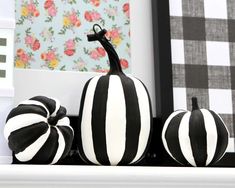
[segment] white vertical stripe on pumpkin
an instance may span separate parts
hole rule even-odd
[[[43,107],[43,110],[44,108],[47,113],[47,117],[51,116],[50,115],[50,114],[46,106],[42,103],[38,101],[34,100],[26,100],[19,103],[20,106],[21,104],[24,105],[34,105]]]
[[[169,125],[169,124],[174,117],[183,112],[187,112],[182,110],[178,110],[174,112],[167,118],[167,119],[163,127],[162,134],[162,138],[163,144],[169,155],[174,159],[179,162],[171,153],[171,152],[168,147],[167,142],[165,136],[166,138],[166,131]]]
[[[181,121],[179,126],[179,130],[178,134],[180,146],[182,152],[185,158],[191,165],[196,166],[196,163],[194,159],[191,144],[189,134],[189,121],[191,114],[191,112],[187,112],[183,117]]]
[[[56,125],[57,126],[64,126],[69,127],[72,131],[74,134],[74,131],[72,127],[70,125],[70,121],[68,117],[63,117],[62,119],[58,120],[58,121]]]
[[[24,162],[31,160],[37,153],[45,143],[47,140],[50,134],[50,128],[48,128],[47,132],[39,137],[37,140],[27,147],[26,147],[24,151],[17,153],[15,156],[19,161]]]
[[[216,151],[217,142],[218,138],[218,135],[215,121],[212,115],[209,111],[205,109],[201,109],[202,115],[203,113],[204,122],[207,138],[207,155],[206,166],[212,161]]]
[[[65,141],[61,132],[56,126],[55,128],[58,134],[58,147],[56,153],[52,162],[51,163],[51,164],[55,164],[61,157],[64,151],[65,147]]]
[[[142,83],[137,79],[133,77],[130,77],[134,82],[135,87],[138,99],[140,114],[141,125],[140,130],[138,146],[138,149],[135,157],[132,161],[131,163],[133,163],[137,161],[142,155],[147,145],[149,136],[150,136],[150,126],[151,122],[150,115],[150,110],[149,106],[150,103],[148,95],[146,90]]]
[[[125,98],[122,84],[119,76],[113,75],[111,75],[109,81],[108,94],[107,98],[106,113],[106,121],[105,119],[106,127],[105,129],[106,133],[106,138],[107,154],[111,165],[117,165],[121,160],[123,156],[125,151],[126,129],[126,113]]]
[[[60,107],[60,101],[59,100],[55,98],[50,98],[55,101],[55,108],[54,112],[50,115],[52,116],[56,116],[56,114]]]
[[[92,123],[91,125],[92,118],[92,114],[93,100],[96,87],[97,83],[100,78],[100,76],[95,76],[97,77],[92,78],[87,88],[84,104],[82,116],[81,129],[81,134],[82,146],[84,149],[84,153],[88,160],[92,162],[92,163],[99,164],[98,160],[96,159],[96,155],[95,155],[93,143],[92,128]]]
[[[13,117],[8,120],[4,128],[4,136],[7,140],[9,136],[13,131],[14,131],[31,125],[36,123],[43,122],[47,123],[47,118],[44,117],[38,114],[30,113],[26,113],[28,114],[21,114]]]
[[[230,138],[229,130],[228,129],[226,125],[223,120],[219,114],[216,114],[220,119],[223,123],[224,124],[224,128],[227,130],[228,138]],[[225,151],[222,156],[221,154],[221,157],[216,161],[218,161],[224,156],[226,152]],[[228,143],[227,146],[228,148]],[[226,151],[227,147],[225,150]]]

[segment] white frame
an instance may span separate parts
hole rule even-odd
[[[66,107],[68,111],[68,115],[77,116],[79,109],[81,93],[86,80],[98,74],[94,73],[70,72],[35,70],[29,70],[15,69],[14,72],[15,100],[15,105],[21,101],[36,95],[43,95],[58,98],[62,105]],[[151,1],[141,0],[130,0],[131,38],[131,48],[132,74],[142,80],[148,88],[153,105],[153,114],[156,115],[155,103],[154,72],[152,29],[152,24]]]

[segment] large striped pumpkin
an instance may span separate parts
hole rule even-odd
[[[215,163],[221,159],[225,152],[227,147],[228,143],[229,134],[225,124],[219,115],[214,112],[210,110],[204,109],[199,109],[196,98],[192,98],[193,107],[192,112],[182,110],[178,110],[171,114],[166,121],[163,128],[162,135],[162,140],[165,148],[171,157],[180,163],[185,165],[189,164],[193,166],[204,166],[211,165]]]
[[[97,33],[95,30],[95,24],[94,29],[95,34],[88,36],[88,40],[91,41],[98,40],[104,47],[108,54],[110,62],[110,70],[107,75],[99,76],[95,76],[86,83],[83,91],[80,110],[79,135],[79,151],[82,159],[89,163],[103,165],[118,165],[131,164],[135,163],[141,159],[145,153],[150,138],[152,118],[150,99],[147,90],[141,81],[131,76],[126,76],[122,71],[120,64],[119,58],[111,44],[108,41],[104,35],[107,31],[103,30]]]
[[[15,156],[19,161],[23,163],[36,164],[52,164],[56,163],[61,159],[65,157],[69,151],[71,147],[73,139],[73,130],[70,126],[70,122],[66,114],[66,109],[62,106],[60,106],[59,100],[52,99],[42,96],[37,96],[22,102],[15,108],[10,112],[7,118],[6,123],[4,130],[4,137],[8,140],[8,144],[10,148],[13,152]]]

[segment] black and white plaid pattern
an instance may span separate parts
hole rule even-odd
[[[170,0],[170,11],[171,33],[172,57],[173,79],[174,105],[174,109],[186,109],[191,110],[191,97],[194,96],[198,97],[200,107],[204,108],[208,108],[220,114],[228,128],[230,132],[230,136],[228,152],[235,152],[235,133],[234,125],[235,125],[235,0]]]

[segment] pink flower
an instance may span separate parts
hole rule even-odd
[[[84,15],[84,16],[87,21],[92,22],[92,17],[91,12],[87,11],[86,11]]]
[[[56,58],[54,51],[51,51],[46,54],[46,58],[49,62],[50,61]]]
[[[129,66],[129,64],[127,60],[125,59],[120,59],[120,62],[122,69],[127,69]]]
[[[29,3],[31,4],[28,4],[27,8],[30,13],[34,13],[36,11],[36,7],[33,3]]]
[[[54,3],[54,1],[52,0],[47,0],[46,2],[45,0],[44,7],[46,9],[47,9],[53,5]]]
[[[119,38],[119,34],[118,29],[115,29],[111,31],[111,37],[114,38]]]
[[[39,49],[40,47],[40,43],[38,39],[36,39],[33,44],[32,47],[33,51],[35,51]]]
[[[34,41],[33,37],[29,35],[28,34],[25,38],[25,44],[30,45],[32,45]]]
[[[67,40],[65,44],[67,49],[74,49],[75,47],[75,43],[73,39],[69,39],[68,42]]]
[[[68,49],[63,52],[68,56],[73,56],[75,52],[75,50],[73,49]]]
[[[97,60],[98,60],[100,56],[98,52],[96,50],[92,50],[94,51],[90,52],[90,54],[89,54],[92,59]]]
[[[30,58],[27,54],[23,53],[22,55],[21,53],[20,59],[24,62],[28,62]]]
[[[76,13],[72,13],[69,17],[69,18],[73,25],[75,25],[78,19],[77,20],[77,16]]]
[[[53,16],[52,17],[56,16],[57,12],[57,8],[56,10],[55,6],[52,6],[48,8],[48,12],[49,16]]]
[[[104,48],[100,47],[96,48],[96,49],[100,57],[104,57],[106,54],[106,52]]]
[[[91,12],[92,21],[96,21],[100,19],[101,19],[101,15],[97,12]]]

